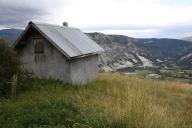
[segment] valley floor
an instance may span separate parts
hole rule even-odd
[[[24,128],[28,127],[49,128],[192,128],[192,85],[188,84],[164,81],[155,81],[137,77],[115,73],[101,73],[98,80],[93,81],[84,86],[77,87],[63,84],[62,82],[50,80],[34,80],[32,89],[21,94],[16,97],[8,99],[0,99],[0,128]]]

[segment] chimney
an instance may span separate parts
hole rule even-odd
[[[63,22],[63,26],[68,27],[68,23],[67,22]]]

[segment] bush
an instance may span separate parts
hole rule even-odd
[[[17,86],[16,84],[17,88],[16,86],[17,92],[22,92],[27,91],[32,89],[33,85],[33,84],[36,80],[37,79],[33,78],[33,74],[27,71],[20,71],[20,73],[18,75]]]
[[[19,67],[20,63],[18,57],[17,59],[16,52],[11,48],[10,48],[4,40],[0,39],[0,95],[3,95],[4,96],[9,94],[11,89],[10,85],[9,84],[9,83],[12,78],[12,80],[15,79],[16,81],[16,77],[18,73],[20,71]],[[15,77],[13,77],[14,75]]]

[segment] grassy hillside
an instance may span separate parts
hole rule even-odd
[[[12,99],[0,99],[0,127],[5,128],[39,127],[40,128],[188,128],[192,127],[192,86],[188,84],[183,84],[172,82],[153,81],[132,76],[128,76],[119,74],[102,73],[104,74],[100,74],[99,79],[91,82],[84,86],[76,87],[63,84],[62,82],[49,80],[34,80],[32,89]]]

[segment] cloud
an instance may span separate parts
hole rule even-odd
[[[9,1],[11,2],[0,1],[0,25],[4,27],[15,27],[17,28],[24,27],[24,26],[29,20],[33,19],[38,18],[42,15],[45,15],[46,13],[45,11],[39,8],[34,7],[30,6],[26,6],[26,5],[21,3],[19,4],[17,2]]]
[[[20,28],[24,27],[24,26],[28,21],[33,19],[36,18],[37,18],[42,15],[42,11],[41,10],[33,9],[26,8],[18,9],[11,8],[10,10],[6,9],[2,10],[3,8],[0,6],[0,24],[5,27],[5,26],[8,27],[13,27]],[[4,12],[2,11],[7,11],[2,14],[1,12]]]
[[[126,35],[131,37],[140,38],[155,38],[153,37],[160,38],[174,38],[179,39],[187,36],[191,36],[192,34],[192,25],[188,24],[174,24],[165,26],[151,25],[146,26],[138,25],[134,25],[110,26],[105,25],[103,26],[94,26],[90,27],[82,28],[83,31],[88,32],[95,32],[95,31],[107,34],[115,34]]]
[[[60,21],[55,21],[58,23],[62,21],[62,20],[69,19],[69,24],[71,24],[76,27],[82,27],[98,25],[123,25],[127,24],[134,25],[167,25],[175,23],[188,22],[192,22],[192,17],[190,13],[192,12],[192,5],[188,7],[181,7],[183,6],[178,7],[174,6],[161,4],[160,0],[79,0],[72,4],[70,8],[65,8],[59,9],[61,10],[57,12],[57,16]]]
[[[67,6],[71,3],[70,2],[69,0],[56,0],[52,1],[42,0],[16,0],[18,1],[12,0],[1,0],[0,3],[0,27],[10,27],[21,28],[25,26],[30,20],[37,20],[44,21],[44,18],[47,16],[52,15],[53,10]]]
[[[191,28],[192,24],[192,2],[187,4],[180,4],[176,4],[178,0],[174,1],[174,3],[170,0],[156,0],[56,0],[52,1],[42,0],[0,0],[0,27],[24,27],[29,20],[33,20],[41,22],[45,22],[55,24],[62,24],[62,22],[67,21],[69,24],[69,26],[81,28],[84,31],[97,31],[118,34],[129,34],[138,37],[143,37],[145,36],[150,37],[154,36],[155,37],[179,37],[185,33],[192,33],[192,29],[190,30],[187,28]],[[181,2],[188,1],[184,0]]]

